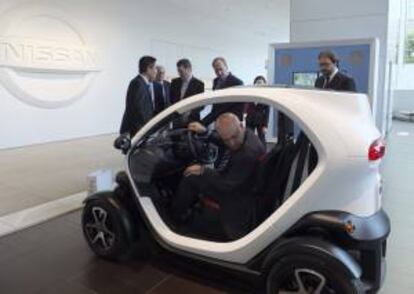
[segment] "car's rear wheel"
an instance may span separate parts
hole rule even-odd
[[[96,199],[87,202],[85,205],[82,216],[82,226],[85,238],[89,246],[95,254],[103,258],[120,261],[120,260],[124,260],[130,256],[132,249],[132,241],[128,233],[130,228],[126,228],[125,221],[121,218],[128,218],[128,215],[119,215],[126,211],[117,209],[105,199]]]
[[[295,293],[300,294],[305,294],[309,293],[316,294],[360,294],[364,293],[363,286],[359,279],[351,279],[342,266],[334,261],[306,255],[292,255],[279,260],[273,267],[268,275],[267,286],[267,294],[291,294]]]

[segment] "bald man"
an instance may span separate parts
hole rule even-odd
[[[214,198],[220,204],[220,217],[225,232],[229,240],[237,239],[245,235],[251,230],[253,223],[253,216],[255,204],[251,189],[253,185],[252,180],[254,179],[253,175],[259,158],[265,151],[263,145],[257,136],[251,131],[245,128],[240,121],[237,116],[232,113],[224,113],[217,118],[216,123],[216,131],[210,135],[210,139],[225,147],[225,152],[224,157],[218,167],[214,169],[197,164],[187,167],[184,172],[183,177],[179,186],[176,199],[173,202],[173,212],[177,220],[183,219],[186,215],[187,211],[198,201],[200,194],[207,195]],[[197,122],[189,123],[189,129],[197,133],[205,133],[207,130],[203,125]]]

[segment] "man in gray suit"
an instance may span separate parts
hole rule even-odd
[[[155,98],[153,85],[152,83],[155,79],[157,73],[156,66],[156,58],[149,56],[143,56],[139,61],[139,74],[130,82],[127,93],[125,110],[120,129],[120,133],[123,134],[127,133],[132,137],[136,134],[139,129],[152,118],[155,112],[157,105]]]

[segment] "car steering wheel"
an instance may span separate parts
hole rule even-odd
[[[169,137],[178,137],[181,142],[188,147],[190,153],[193,158],[193,160],[201,164],[210,164],[217,160],[218,152],[218,147],[210,142],[207,135],[200,135],[196,133],[185,128],[181,128],[169,131],[167,135]]]
[[[214,144],[209,141],[208,135],[201,135],[189,130],[188,131],[187,136],[188,140],[188,144],[191,152],[195,160],[202,164],[210,164],[216,161],[218,156],[218,147]]]

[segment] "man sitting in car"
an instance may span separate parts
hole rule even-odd
[[[253,176],[259,158],[265,151],[263,145],[257,136],[250,130],[245,128],[235,114],[225,112],[216,119],[216,131],[210,135],[211,140],[217,141],[225,146],[225,151],[218,166],[214,169],[202,165],[196,164],[187,167],[179,186],[176,198],[173,202],[173,213],[178,221],[184,221],[189,210],[199,199],[199,195],[207,195],[217,201],[220,206],[220,215],[224,230],[228,238],[233,240],[241,237],[248,233],[252,226],[254,207],[254,198],[252,194]],[[197,133],[204,133],[208,130],[201,124],[197,122],[189,123],[188,129]]]

